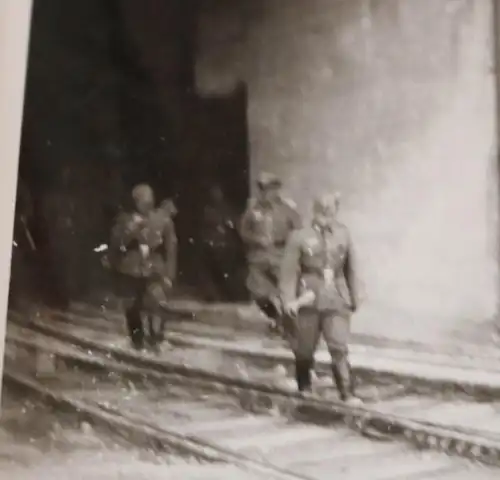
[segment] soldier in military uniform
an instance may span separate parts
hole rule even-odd
[[[148,345],[156,350],[161,339],[161,321],[158,317],[167,300],[167,296],[176,277],[177,261],[177,240],[170,205],[154,209],[154,195],[150,185],[140,184],[133,189],[132,194],[135,205],[135,211],[120,214],[111,232],[109,261],[117,275],[117,287],[125,302],[125,312],[130,339],[134,348],[141,349]]]
[[[282,314],[282,308],[278,283],[281,261],[286,243],[291,233],[301,227],[301,220],[294,203],[281,195],[282,184],[279,178],[269,173],[262,173],[259,177],[257,182],[259,194],[258,198],[250,200],[246,211],[241,219],[240,230],[241,237],[247,249],[248,270],[247,287],[260,310],[274,321],[274,330],[281,329],[280,321]]]
[[[236,301],[238,296],[238,280],[239,246],[240,240],[237,230],[237,215],[225,199],[224,193],[217,184],[210,188],[208,201],[203,212],[202,235],[202,256],[207,275],[208,300],[220,299],[221,295],[225,301]]]
[[[350,330],[350,316],[357,310],[359,301],[353,250],[349,232],[346,226],[338,222],[336,217],[339,201],[338,195],[325,195],[315,200],[313,208],[313,220],[311,225],[293,234],[288,242],[281,267],[280,288],[289,329],[291,347],[295,356],[296,372],[296,379],[299,391],[306,392],[311,390],[311,370],[313,366],[315,351],[321,334],[323,334],[331,356],[333,377],[342,400],[355,403],[360,401],[354,397],[354,387],[348,357],[348,341]],[[310,303],[300,305],[300,297],[304,298],[310,294]]]

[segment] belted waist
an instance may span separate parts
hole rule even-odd
[[[267,246],[258,246],[251,248],[252,251],[259,252],[267,252],[273,249],[284,249],[286,245],[286,240],[280,240],[272,243],[271,245]]]
[[[315,267],[303,267],[301,273],[303,275],[312,275],[322,277],[324,276],[325,271],[329,269],[327,266],[327,268]]]
[[[128,245],[126,252],[139,251],[140,251],[140,246],[139,242],[135,241]],[[148,246],[149,250],[149,254],[162,253],[160,251],[164,244],[160,244],[153,247]]]

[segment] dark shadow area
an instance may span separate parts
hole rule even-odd
[[[62,306],[72,299],[86,298],[96,290],[110,290],[109,281],[93,248],[107,242],[112,221],[120,209],[127,208],[132,185],[147,181],[155,190],[158,201],[173,196],[179,208],[176,224],[179,241],[179,291],[203,295],[200,254],[202,214],[210,187],[217,184],[224,190],[226,200],[236,212],[242,212],[248,194],[248,144],[246,119],[247,97],[245,85],[240,85],[232,94],[222,98],[199,98],[194,89],[198,4],[195,0],[179,0],[139,2],[132,0],[89,0],[74,2],[63,0],[35,0],[32,24],[16,211],[15,245],[12,264],[11,301],[27,296]]]

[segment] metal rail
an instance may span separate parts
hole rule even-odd
[[[305,480],[320,480],[331,478],[330,465],[347,461],[338,455],[346,439],[345,435],[337,436],[339,428],[333,429],[308,425],[295,436],[307,435],[307,429],[317,429],[311,437],[321,440],[325,435],[330,439],[326,444],[326,459],[313,455],[309,473],[291,468],[295,461],[301,460],[302,450],[290,448],[285,452],[285,466],[272,456],[263,458],[226,447],[217,441],[211,441],[199,434],[179,431],[158,424],[158,419],[154,413],[141,413],[141,409],[135,412],[133,407],[125,408],[99,400],[99,396],[82,399],[63,388],[49,387],[25,374],[6,368],[6,382],[28,394],[40,397],[60,411],[77,414],[81,421],[85,421],[102,430],[113,433],[143,448],[180,453],[203,461],[229,463],[259,478],[286,480],[298,479]],[[383,479],[412,478],[442,478],[441,474],[453,477],[464,469],[477,468],[470,464],[455,461],[439,455],[427,460],[430,464],[424,465],[417,450],[409,450],[395,444],[374,444],[366,454],[367,439],[354,435],[354,447],[364,441],[365,453],[355,452],[346,464],[355,467],[359,465],[359,460],[370,458]],[[116,375],[127,381],[135,380],[134,390],[143,382],[155,378],[155,385],[160,387],[175,380],[196,390],[192,380],[143,369],[97,357],[87,353],[66,349],[60,352],[52,347],[53,353],[68,366],[77,366],[91,374],[92,379],[106,378],[121,398],[123,393]],[[8,341],[10,345],[15,345],[19,348],[50,351],[51,347],[43,343],[44,338],[32,339],[11,336]],[[396,476],[379,464],[380,452],[395,466],[406,470]],[[273,433],[269,426],[273,421],[271,416],[260,416],[264,438],[267,431],[271,437]],[[234,437],[236,442],[246,440],[244,431]],[[203,420],[200,425],[194,425],[194,429],[203,431]],[[203,383],[208,387],[211,382],[197,382],[198,389]],[[143,386],[145,391],[151,391],[151,384]],[[214,424],[224,423],[221,419],[216,419]],[[290,437],[286,429],[280,433]],[[172,411],[177,410],[174,398]],[[214,428],[212,420],[207,429]],[[229,422],[234,422],[234,417],[229,416]],[[111,371],[115,375],[109,379]],[[405,460],[412,465],[404,465]],[[317,447],[315,439],[312,446]]]
[[[246,407],[256,409],[262,408],[277,409],[281,412],[300,411],[311,419],[321,417],[323,423],[343,421],[361,433],[374,431],[382,435],[406,441],[420,448],[434,449],[448,453],[475,459],[487,464],[500,465],[500,440],[488,437],[473,429],[447,428],[428,422],[411,420],[407,418],[366,408],[353,408],[341,403],[315,398],[305,398],[277,387],[257,382],[231,378],[227,376],[173,364],[164,361],[160,362],[111,347],[107,348],[94,342],[40,325],[31,325],[34,329],[62,342],[72,342],[91,353],[74,351],[70,353],[66,348],[56,351],[47,342],[47,338],[29,339],[25,334],[21,336],[10,333],[7,340],[10,344],[52,353],[59,359],[80,367],[92,368],[105,373],[113,372],[138,379],[153,378],[164,384],[179,384],[209,389],[242,399]]]
[[[419,374],[395,372],[390,368],[359,365],[353,365],[353,371],[357,379],[363,383],[374,384],[395,383],[407,386],[412,390],[420,390],[433,389],[442,393],[444,391],[460,395],[465,394],[480,401],[500,398],[500,386],[498,381],[487,384],[475,377],[469,375],[467,379],[438,377],[434,378]],[[177,347],[210,349],[229,357],[241,359],[262,367],[274,367],[277,362],[288,367],[293,367],[293,359],[291,355],[276,357],[275,353],[266,350],[256,351],[252,349],[248,350],[238,344],[222,343],[214,346],[211,341],[212,337],[217,340],[217,335],[195,334],[167,333],[167,339],[170,344]],[[37,322],[43,325],[53,326],[58,323],[67,331],[69,326],[83,329],[91,332],[102,332],[108,334],[126,335],[120,325],[114,324],[98,317],[83,317],[77,313],[49,312],[50,322]],[[321,374],[330,372],[330,365],[326,366],[320,362],[316,362],[316,371]],[[19,315],[12,314],[10,318],[12,322],[22,325],[30,324]],[[468,369],[472,369],[472,365],[468,365]]]

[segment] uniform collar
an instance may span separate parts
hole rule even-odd
[[[270,211],[274,208],[277,202],[271,202],[260,200],[258,203],[259,207],[263,210]]]
[[[325,226],[327,227],[322,227],[313,221],[312,226],[313,230],[321,234],[328,233],[333,233],[334,227],[333,225]]]

